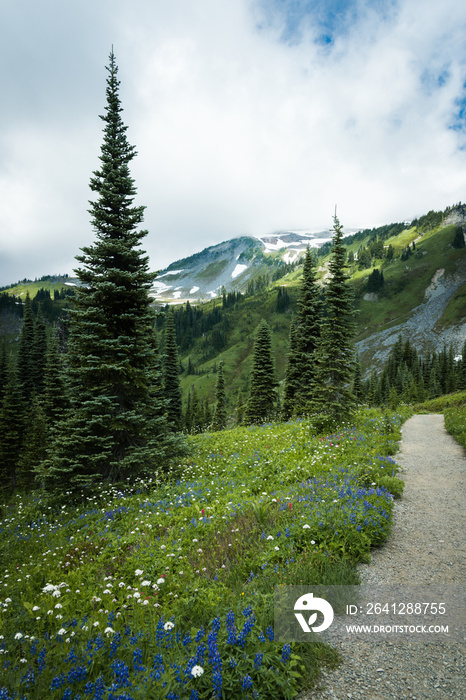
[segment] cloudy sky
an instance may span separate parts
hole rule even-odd
[[[112,43],[119,67],[120,93],[129,140],[139,151],[131,166],[138,190],[137,204],[146,204],[144,247],[150,255],[152,269],[160,269],[179,258],[237,235],[260,235],[286,228],[320,230],[331,226],[335,203],[342,224],[348,228],[372,226],[409,219],[466,199],[466,2],[460,0],[173,0],[0,0],[0,285],[53,273],[72,272],[79,249],[94,240],[87,210],[91,192],[88,185],[92,171],[98,167],[105,103],[106,66]]]

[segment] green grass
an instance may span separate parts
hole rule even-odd
[[[385,284],[380,294],[378,303],[360,300],[360,309],[357,319],[357,341],[366,338],[375,332],[406,321],[414,308],[425,300],[425,291],[436,271],[442,267],[447,275],[453,273],[462,255],[462,251],[450,248],[453,239],[454,225],[442,228],[438,228],[424,235],[416,244],[416,251],[406,262],[399,259],[383,264]],[[444,320],[444,325],[448,325],[461,319],[461,298],[450,302],[450,308]],[[353,275],[356,292],[361,296],[363,292],[363,276],[368,277],[371,269],[363,270],[364,275],[359,271]],[[405,244],[417,237],[411,233],[407,236],[403,233],[395,238]],[[401,249],[406,245],[400,245]]]
[[[435,327],[438,331],[444,329],[460,323],[464,323],[466,316],[465,310],[466,308],[466,283],[462,285],[450,299],[446,306],[442,315]]]
[[[410,228],[385,241],[386,246],[391,243],[399,253],[417,238],[416,251],[408,260],[376,261],[376,267],[383,268],[385,284],[377,303],[363,300],[366,281],[372,269],[358,270],[356,264],[351,267],[351,285],[355,293],[358,312],[355,318],[356,324],[355,340],[360,341],[377,332],[405,322],[416,306],[423,303],[426,289],[436,271],[441,268],[445,270],[445,276],[453,273],[465,252],[451,248],[454,232],[454,226],[436,228],[420,236],[416,228]],[[209,370],[221,354],[227,369],[227,383],[230,387],[228,410],[233,411],[239,389],[246,394],[253,335],[260,320],[266,317],[272,330],[272,339],[278,379],[282,380],[284,376],[291,313],[276,314],[275,309],[277,287],[286,285],[291,303],[291,308],[295,313],[302,273],[302,269],[296,269],[281,279],[266,292],[246,299],[237,307],[226,310],[229,325],[226,347],[214,358],[205,359],[202,341],[197,341],[193,348],[182,357],[184,363],[190,355],[196,367],[202,372]],[[462,321],[464,304],[464,286],[451,300],[440,322],[443,328]],[[199,393],[214,400],[216,374],[207,374],[201,378],[194,376],[183,378],[183,389],[195,384]],[[349,245],[356,252],[360,245],[367,244],[368,240]],[[318,258],[318,267],[323,266],[331,257]]]
[[[77,280],[70,278],[63,278],[57,277],[56,281],[47,280],[43,281],[22,283],[13,286],[7,289],[3,290],[6,293],[23,298],[24,299],[28,291],[32,300],[40,289],[44,289],[50,291],[52,298],[54,290],[71,289],[65,282],[75,283]]]
[[[466,405],[466,390],[445,395],[416,404],[412,407],[415,413],[443,413],[446,409],[454,407],[461,407]]]
[[[2,506],[0,528],[1,583],[0,644],[4,666],[0,686],[6,689],[2,698],[77,698],[77,694],[97,700],[112,685],[115,698],[169,698],[171,693],[200,699],[215,698],[221,681],[223,696],[231,699],[251,697],[254,689],[260,697],[293,698],[300,688],[314,684],[323,664],[335,665],[339,655],[323,644],[284,645],[273,640],[273,592],[275,584],[356,584],[356,561],[369,559],[372,548],[382,545],[390,532],[394,499],[385,486],[398,495],[402,488],[393,459],[404,415],[361,409],[352,422],[331,435],[316,435],[311,420],[236,429],[193,437],[191,459],[174,466],[171,482],[158,482],[155,464],[153,481],[101,486],[68,506],[47,501],[42,493],[16,496]],[[195,664],[205,671],[198,678],[190,672]]]
[[[202,272],[197,275],[197,279],[203,280],[207,281],[216,279],[217,276],[222,273],[229,263],[229,259],[225,259],[210,263]]]
[[[466,449],[466,390],[442,396],[416,405],[413,408],[416,413],[444,413],[445,427],[461,446]]]
[[[445,409],[444,414],[445,426],[447,430],[464,449],[466,449],[466,400],[462,405]]]

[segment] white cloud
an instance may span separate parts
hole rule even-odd
[[[80,3],[86,17],[96,14],[92,30],[83,23],[68,52],[63,54],[63,27],[76,13],[61,11],[55,33],[48,27],[49,46],[43,46],[37,73],[33,62],[14,64],[15,100],[28,70],[35,77],[35,94],[44,97],[37,117],[23,94],[17,105],[22,111],[1,117],[0,234],[12,277],[0,268],[3,283],[28,275],[48,274],[62,264],[70,271],[79,248],[93,239],[87,208],[89,178],[98,161],[105,93],[105,65],[112,40],[120,70],[122,100],[129,139],[139,152],[131,167],[139,191],[138,202],[147,205],[144,225],[150,232],[144,243],[154,269],[240,233],[262,235],[281,228],[328,228],[336,202],[341,221],[347,227],[375,225],[413,217],[464,199],[466,188],[465,154],[460,149],[462,133],[448,128],[454,120],[455,102],[463,96],[466,77],[466,48],[463,40],[466,21],[466,7],[455,0],[434,1],[400,0],[384,18],[362,0],[355,4],[354,23],[335,35],[332,46],[324,47],[312,41],[319,32],[310,21],[301,24],[301,41],[282,42],[284,19],[276,13],[258,28],[263,18],[260,5],[246,0],[190,0],[113,2],[110,28],[104,23],[108,6],[88,2]],[[63,99],[57,75],[49,79],[42,67],[52,65],[47,56],[63,61],[67,101]],[[0,31],[2,40],[14,42],[7,22]],[[42,21],[54,23],[53,2]],[[101,52],[95,44],[98,27],[102,28]]]

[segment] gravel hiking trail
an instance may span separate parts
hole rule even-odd
[[[403,497],[395,502],[394,519],[391,535],[383,547],[372,552],[371,563],[360,565],[361,583],[373,585],[398,584],[447,585],[466,586],[466,452],[445,430],[443,415],[414,415],[403,426],[400,450],[394,458],[401,468],[399,475],[405,483]],[[343,657],[343,662],[336,670],[323,670],[319,687],[301,694],[300,700],[354,699],[377,700],[465,699],[466,693],[465,643],[442,641],[427,643],[394,637],[369,641],[338,639],[332,641]]]

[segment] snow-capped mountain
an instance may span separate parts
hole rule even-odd
[[[265,274],[271,275],[275,269],[284,263],[295,263],[304,253],[308,245],[312,248],[318,248],[332,236],[330,231],[289,230],[277,232],[256,238],[243,236],[206,248],[200,252],[172,263],[158,275],[153,288],[153,295],[158,301],[177,303],[185,300],[198,301],[208,300],[221,294],[222,286],[228,291],[245,291],[249,282],[257,276]],[[344,233],[353,233],[356,229]]]

